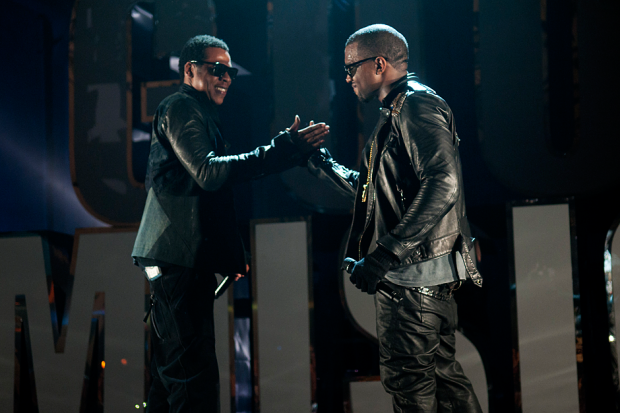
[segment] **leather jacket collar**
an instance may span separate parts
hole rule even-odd
[[[204,105],[207,110],[209,115],[214,121],[219,128],[221,127],[217,105],[210,101],[206,93],[198,91],[194,88],[188,84],[182,83],[179,89],[179,92],[186,94],[192,97]]]
[[[394,82],[392,90],[387,95],[382,102],[382,106],[386,108],[391,108],[392,103],[399,93],[405,90],[407,86],[407,82],[416,78],[415,74],[409,73],[402,77],[395,82]]]

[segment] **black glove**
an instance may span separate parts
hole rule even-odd
[[[350,258],[346,258],[343,264],[345,269],[351,273],[350,280],[355,286],[363,292],[368,292],[368,294],[375,294],[377,285],[383,278],[388,271],[391,264],[396,260],[393,256],[380,247],[359,261],[356,261]]]

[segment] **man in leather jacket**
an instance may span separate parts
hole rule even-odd
[[[383,25],[373,25],[359,30],[348,39],[345,49],[345,67],[347,78],[359,100],[365,102],[378,98],[382,104],[378,123],[364,150],[359,173],[337,164],[325,149],[313,155],[307,163],[312,174],[328,181],[354,202],[353,220],[346,252],[345,268],[351,273],[351,281],[361,290],[375,295],[377,330],[380,347],[380,373],[384,388],[392,395],[394,412],[480,412],[480,406],[470,383],[455,358],[455,332],[457,316],[453,292],[467,279],[481,286],[482,279],[470,254],[473,245],[466,215],[457,135],[453,115],[448,105],[431,89],[419,83],[407,72],[408,50],[405,38],[393,28]]]
[[[132,255],[136,264],[144,268],[151,288],[152,356],[152,383],[147,406],[149,412],[219,412],[219,376],[215,352],[213,305],[216,284],[215,273],[229,274],[237,279],[247,272],[244,250],[236,223],[232,188],[234,184],[280,172],[299,164],[318,148],[329,128],[324,124],[317,124],[298,131],[300,120],[297,116],[292,126],[274,138],[270,144],[240,155],[227,155],[227,143],[220,134],[217,106],[222,104],[238,69],[232,68],[227,45],[220,39],[205,35],[189,39],[180,54],[179,69],[183,82],[179,90],[162,101],[155,112],[146,180],[147,200]]]

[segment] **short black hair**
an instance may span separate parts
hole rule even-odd
[[[184,67],[187,62],[194,60],[199,61],[204,58],[204,50],[210,47],[221,48],[228,52],[229,49],[226,43],[220,39],[210,35],[199,35],[194,37],[193,37],[186,42],[181,51],[179,59],[179,70],[180,78],[184,79]]]
[[[374,24],[358,30],[349,37],[344,47],[357,42],[358,48],[358,53],[366,57],[378,56],[382,56],[393,66],[398,69],[404,65],[405,70],[407,68],[408,56],[408,44],[404,36],[392,27],[384,24]]]

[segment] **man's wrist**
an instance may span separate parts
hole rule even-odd
[[[391,253],[382,247],[378,246],[372,253],[368,255],[367,259],[370,258],[374,263],[387,272],[393,263],[397,262],[397,258]]]

